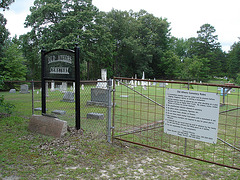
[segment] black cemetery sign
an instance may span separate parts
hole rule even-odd
[[[55,51],[51,51],[45,54],[45,78],[54,79],[73,80],[75,79],[75,72],[74,63],[75,57],[74,59],[75,54],[74,51],[68,50],[53,50]]]
[[[79,58],[79,47],[76,46],[74,50],[58,49],[52,50],[47,52],[43,49],[41,52],[41,56],[42,78],[42,114],[46,116],[46,92],[45,81],[48,80],[69,81],[75,82],[75,102],[76,124],[76,130],[80,129],[80,79]]]

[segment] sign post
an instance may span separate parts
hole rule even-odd
[[[46,80],[47,80],[70,81],[75,82],[76,86],[75,96],[76,124],[76,130],[80,129],[80,78],[79,57],[79,53],[80,51],[76,44],[76,46],[74,50],[59,49],[53,50],[46,52],[44,48],[43,48],[41,52],[42,78],[42,115],[46,115],[46,89],[45,84]]]

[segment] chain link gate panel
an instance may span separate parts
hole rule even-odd
[[[198,160],[236,169],[240,170],[240,124],[239,120],[240,112],[240,87],[232,84],[223,84],[219,85],[213,84],[194,83],[167,81],[146,80],[125,78],[114,78],[114,93],[113,102],[115,105],[113,111],[113,122],[114,128],[113,135],[113,139],[124,141],[151,148]],[[217,143],[213,144],[171,135],[164,133],[164,118],[165,92],[166,88],[195,91],[216,93],[221,94],[219,115]]]

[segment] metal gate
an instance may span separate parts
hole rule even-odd
[[[113,117],[112,126],[114,127],[112,135],[113,139],[119,140],[159,150],[186,157],[231,168],[240,170],[240,123],[239,119],[240,113],[240,86],[236,86],[232,84],[212,84],[189,82],[162,81],[148,80],[125,78],[114,78],[113,91]],[[186,90],[206,92],[211,92],[221,94],[218,127],[217,143],[213,144],[171,135],[164,133],[164,118],[165,92],[166,88]]]

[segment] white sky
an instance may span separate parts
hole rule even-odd
[[[134,12],[138,12],[141,8],[157,17],[167,18],[167,20],[171,25],[171,34],[178,38],[185,38],[196,37],[201,25],[208,23],[212,25],[216,30],[216,35],[218,35],[218,40],[221,44],[224,51],[228,51],[233,43],[239,41],[238,37],[240,37],[240,13],[239,9],[240,5],[240,0],[167,0],[146,0],[148,1],[140,0],[93,0],[93,4],[101,11],[109,12],[112,8],[119,10],[125,10],[129,11],[131,8]],[[27,32],[28,30],[24,28],[24,22],[27,14],[30,14],[29,8],[33,5],[34,0],[17,0],[10,6],[10,10],[3,12],[4,16],[8,21],[6,28],[10,31],[12,38],[15,34],[18,36]]]

